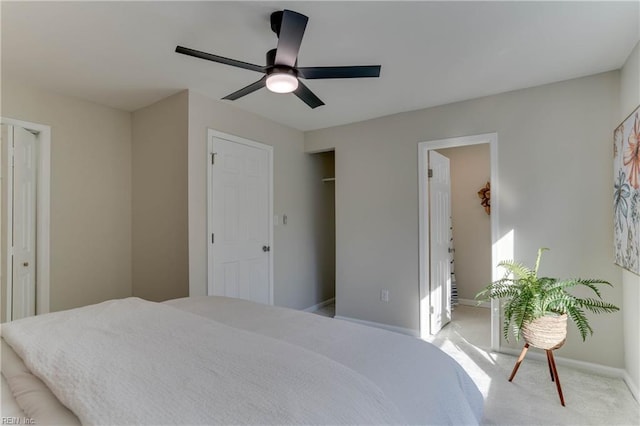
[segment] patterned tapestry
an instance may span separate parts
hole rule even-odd
[[[614,227],[615,263],[637,274],[640,272],[640,130],[640,106],[614,130],[614,144],[613,148],[614,164]]]

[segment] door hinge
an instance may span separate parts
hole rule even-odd
[[[211,242],[213,245],[215,240],[214,236],[214,233],[212,233],[211,236]]]
[[[428,171],[428,178],[432,178],[433,176],[433,169],[429,168]]]
[[[214,165],[215,163],[215,156],[218,154],[214,152],[212,152],[211,155],[211,164]]]
[[[434,306],[430,306],[430,314],[434,314]]]

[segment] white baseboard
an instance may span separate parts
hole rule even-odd
[[[623,378],[627,386],[638,403],[640,403],[640,395],[638,387],[638,385],[636,384],[628,373],[628,372],[624,371],[624,376]]]
[[[460,299],[459,297],[458,301],[460,305],[470,306],[477,307],[485,308],[489,308],[491,307],[490,302],[482,302],[478,303],[478,301],[473,299]]]
[[[334,316],[335,319],[343,320],[356,323],[363,325],[384,329],[390,331],[415,337],[419,337],[419,332],[416,330],[384,324],[382,323],[375,322],[363,320],[348,317],[340,316]]]
[[[328,299],[315,305],[309,307],[305,309],[302,310],[305,312],[314,312],[330,304],[335,303],[335,296],[334,298]]]
[[[606,366],[599,364],[576,360],[568,358],[553,356],[557,364],[577,369],[599,375],[607,377],[624,379],[626,373],[623,369]],[[528,358],[546,362],[547,360],[545,353],[541,351],[529,350],[525,356]],[[521,349],[507,348],[501,348],[499,352],[515,356],[519,356],[521,352]]]
[[[640,401],[638,397],[638,389],[628,374],[624,369],[611,367],[599,364],[553,356],[558,365],[562,365],[584,371],[594,374],[614,378],[618,378],[623,380],[629,389],[636,401]],[[544,362],[548,361],[544,353],[536,351],[528,351],[525,357]],[[518,356],[522,351],[518,349],[508,348],[501,348],[499,352],[511,355]]]
[[[626,384],[635,400],[640,403],[640,395],[638,386],[624,369],[616,368],[594,363],[587,362],[561,357],[555,357],[557,364],[577,369],[602,376],[622,379]],[[419,332],[416,330],[369,321],[341,316],[335,316],[334,318],[373,327],[384,329],[390,331],[415,337],[419,337]],[[335,298],[331,298],[305,309],[304,312],[314,312],[329,304],[335,303]],[[546,356],[541,352],[533,351],[529,351],[526,356],[542,362],[546,361]],[[511,348],[501,348],[499,352],[515,356],[519,355],[522,350]],[[477,301],[468,299],[458,299],[461,305],[473,306],[477,307]],[[483,303],[478,307],[489,308],[490,303]]]

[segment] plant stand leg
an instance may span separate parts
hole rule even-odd
[[[520,355],[518,358],[510,377],[508,381],[511,382],[515,376],[518,370],[520,365],[524,359],[530,344],[527,343],[526,342]]]
[[[552,376],[555,377],[555,381],[558,393],[561,403],[562,406],[565,406],[565,403],[557,370],[552,350],[546,350],[548,361],[552,369]]]
[[[552,381],[555,381],[555,379],[552,367],[550,358],[548,352],[550,352],[551,351],[546,351],[547,353],[547,358],[549,370],[550,376]]]

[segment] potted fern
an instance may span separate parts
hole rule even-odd
[[[613,312],[620,310],[617,306],[603,301],[598,285],[612,285],[605,280],[576,278],[572,279],[561,279],[537,276],[542,255],[546,248],[540,248],[538,252],[534,270],[516,261],[502,261],[497,265],[505,269],[505,276],[489,285],[476,296],[479,301],[486,301],[493,299],[505,299],[503,334],[508,341],[510,329],[517,342],[522,336],[529,345],[543,349],[555,349],[561,347],[566,338],[567,315],[574,321],[583,339],[593,331],[585,314],[585,310],[596,313]],[[577,286],[583,286],[592,290],[598,298],[580,298],[566,291]]]

